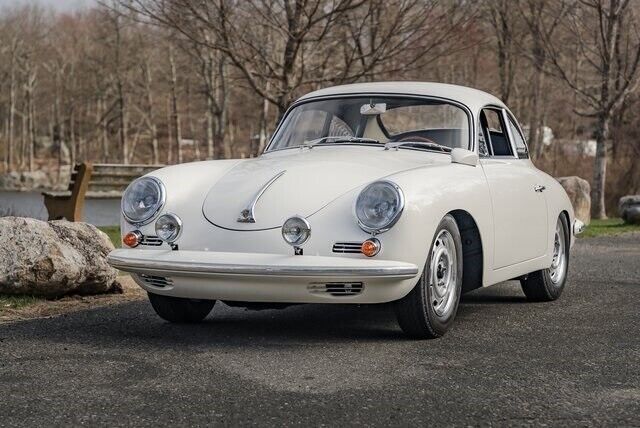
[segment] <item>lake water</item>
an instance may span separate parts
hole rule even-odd
[[[43,220],[47,220],[48,214],[44,204],[44,199],[40,192],[0,191],[0,216],[10,215],[15,216],[30,217]],[[84,214],[84,221],[99,226],[105,226],[118,225],[120,216],[120,198],[112,198],[110,199],[85,199]]]

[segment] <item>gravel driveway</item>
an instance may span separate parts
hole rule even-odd
[[[489,425],[640,425],[640,233],[615,237],[583,239],[574,248],[568,286],[559,302],[528,304],[515,281],[467,294],[460,308],[454,329],[442,339],[433,341],[410,341],[403,337],[388,306],[361,307],[308,305],[277,311],[250,312],[218,305],[202,326],[169,325],[157,318],[145,300],[54,317],[0,325],[0,425],[212,425],[283,425]]]

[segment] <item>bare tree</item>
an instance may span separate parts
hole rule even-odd
[[[566,21],[566,28],[579,47],[579,54],[585,58],[585,67],[582,80],[576,81],[569,71],[563,54],[567,53],[550,38],[544,38],[546,50],[549,54],[554,73],[584,100],[586,108],[576,111],[580,116],[596,119],[596,152],[592,190],[592,217],[597,218],[606,218],[605,191],[607,168],[607,146],[610,140],[612,119],[623,105],[629,94],[637,88],[639,79],[640,51],[640,41],[638,37],[636,10],[630,6],[630,0],[581,0],[582,8],[573,8]]]
[[[495,38],[499,83],[499,96],[505,104],[509,104],[515,79],[515,73],[517,65],[517,56],[515,52],[517,20],[517,16],[514,12],[513,2],[509,0],[487,0],[484,5],[484,11],[490,24],[490,28]]]

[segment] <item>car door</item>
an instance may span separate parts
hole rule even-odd
[[[490,107],[482,110],[480,117],[480,160],[490,191],[494,222],[494,259],[493,268],[498,269],[543,256],[546,252],[547,218],[546,200],[538,176],[529,159],[521,132],[515,122],[503,108]]]

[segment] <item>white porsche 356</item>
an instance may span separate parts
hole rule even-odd
[[[530,160],[522,131],[511,111],[497,98],[478,90],[446,84],[410,82],[341,85],[309,93],[296,101],[287,111],[263,154],[255,159],[206,161],[162,168],[131,183],[123,195],[121,228],[126,248],[114,250],[108,257],[112,266],[132,273],[136,282],[147,291],[151,304],[160,317],[172,322],[196,322],[205,319],[218,299],[230,305],[261,308],[300,303],[366,304],[393,302],[400,327],[410,336],[420,338],[440,337],[451,327],[463,292],[518,278],[527,297],[533,300],[558,299],[566,282],[571,244],[582,228],[562,187],[551,177],[535,168]]]

